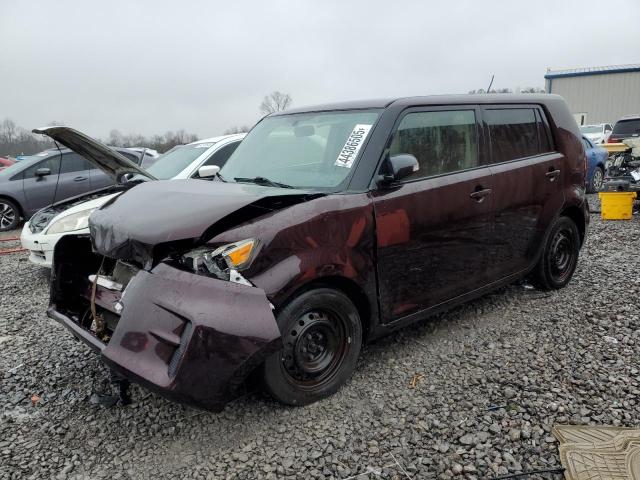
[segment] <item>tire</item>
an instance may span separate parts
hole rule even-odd
[[[11,230],[17,228],[20,222],[20,211],[18,207],[15,203],[10,200],[4,198],[0,198],[0,232]]]
[[[561,216],[554,222],[546,239],[542,255],[532,274],[532,283],[541,290],[552,290],[562,288],[568,284],[576,270],[580,247],[580,238],[578,229],[573,220],[568,217]]]
[[[265,390],[276,400],[289,405],[306,405],[331,395],[337,391],[351,376],[355,368],[362,344],[362,326],[357,309],[347,296],[335,289],[321,288],[304,292],[285,306],[277,316],[277,320],[282,336],[284,347],[266,359],[260,371]]]
[[[595,193],[599,192],[602,187],[604,176],[604,170],[600,167],[596,167],[592,175],[587,188],[587,193]]]

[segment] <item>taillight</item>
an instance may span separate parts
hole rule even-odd
[[[583,171],[585,182],[587,181],[588,163],[588,158],[586,154],[584,156]]]
[[[608,143],[621,143],[622,141],[621,139],[617,138],[609,138],[608,141]]]

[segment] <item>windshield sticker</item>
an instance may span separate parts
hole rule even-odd
[[[199,149],[207,149],[213,146],[215,144],[213,143],[201,143],[203,144],[198,144],[194,146],[194,148]]]
[[[359,124],[354,127],[354,128],[340,152],[334,165],[347,168],[351,168],[355,159],[367,136],[372,126],[373,125]]]

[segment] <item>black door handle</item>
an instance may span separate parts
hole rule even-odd
[[[482,187],[478,187],[475,191],[470,194],[470,197],[478,202],[480,202],[484,200],[484,198],[492,193],[492,189],[483,189]]]
[[[88,178],[89,177],[81,176],[77,176],[79,177],[75,177],[74,180],[75,181],[77,182],[87,180]]]
[[[560,175],[561,171],[557,169],[554,169],[550,168],[550,170],[544,175],[550,179],[550,181],[554,181]]]

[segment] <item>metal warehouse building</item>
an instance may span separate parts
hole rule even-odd
[[[574,69],[568,70],[548,70],[545,76],[547,92],[563,96],[566,100],[579,125],[602,123],[613,123],[623,116],[634,114],[640,114],[640,64],[623,65]]]

